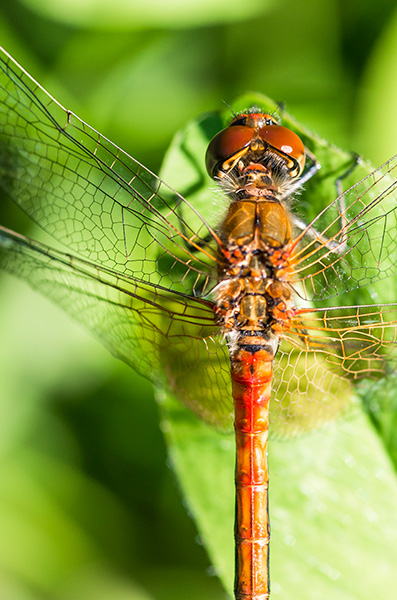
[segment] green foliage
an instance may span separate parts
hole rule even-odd
[[[213,563],[229,591],[232,582],[233,452],[231,439],[213,432],[169,398],[161,409],[161,425],[167,436],[169,452],[183,489],[180,495],[168,466],[151,387],[113,359],[53,307],[10,278],[2,277],[0,300],[0,462],[1,469],[0,520],[0,596],[6,600],[105,598],[116,600],[199,600],[225,597],[218,580],[207,576],[208,558],[195,540],[197,533],[182,504],[181,495],[194,516]],[[155,171],[174,133],[202,112],[213,110],[247,89],[257,89],[280,101],[313,131],[350,151],[356,150],[377,164],[395,151],[395,34],[394,1],[380,0],[375,7],[356,1],[342,7],[334,1],[318,3],[289,1],[279,5],[261,2],[196,3],[196,13],[164,1],[156,12],[148,3],[101,2],[91,2],[91,13],[83,3],[35,2],[4,3],[0,13],[0,37],[3,44],[58,100]],[[396,584],[396,485],[389,459],[397,445],[391,382],[364,395],[373,413],[374,432],[365,417],[338,423],[329,430],[285,442],[274,442],[270,450],[273,598],[329,598],[364,600],[389,597]],[[1,223],[37,239],[42,236],[1,197]],[[391,407],[384,414],[375,408],[385,396]],[[202,179],[192,179],[199,195]],[[186,176],[181,192],[191,184]]]

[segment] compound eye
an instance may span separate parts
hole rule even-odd
[[[249,115],[245,114],[240,114],[232,119],[229,124],[228,127],[235,126],[246,126],[246,125],[250,126],[252,124],[248,124]]]
[[[305,162],[305,150],[302,140],[292,131],[285,127],[277,125],[270,125],[264,127],[259,130],[260,137],[271,146],[283,154],[291,157],[298,168],[296,175],[302,174]]]
[[[218,164],[242,150],[250,144],[254,136],[254,129],[250,127],[239,125],[234,125],[223,130],[216,135],[211,141],[208,147],[206,155],[206,165],[207,171],[211,177],[214,176],[214,172]]]

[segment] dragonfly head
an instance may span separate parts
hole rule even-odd
[[[225,175],[229,175],[234,169],[238,169],[238,176],[253,163],[265,165],[274,163],[283,167],[284,177],[289,180],[299,177],[303,170],[305,162],[305,149],[303,143],[297,135],[291,130],[278,124],[274,116],[259,112],[248,112],[236,116],[231,122],[228,127],[220,132],[211,140],[206,153],[206,165],[208,173],[214,178],[221,178]]]

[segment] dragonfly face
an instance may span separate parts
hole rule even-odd
[[[259,159],[262,171],[266,172],[266,163],[270,163],[267,168],[272,174],[272,178],[275,179],[277,168],[282,171],[276,175],[287,181],[298,177],[303,170],[305,162],[305,148],[299,137],[292,131],[279,125],[273,116],[253,110],[234,118],[226,129],[217,134],[210,142],[206,155],[206,164],[207,170],[211,177],[223,178],[228,175],[237,167],[237,173],[241,177],[243,170],[247,176],[252,169],[253,162],[258,169],[258,164],[255,159]]]
[[[111,352],[147,376],[166,379],[171,390],[206,422],[225,430],[233,422],[233,395],[242,402],[250,373],[259,378],[270,398],[270,427],[284,435],[317,427],[343,413],[350,404],[355,382],[364,378],[379,378],[395,368],[397,306],[380,302],[382,281],[395,275],[397,258],[394,170],[397,162],[394,158],[329,203],[307,222],[294,216],[295,207],[287,199],[304,171],[305,148],[296,133],[278,124],[270,114],[253,110],[239,116],[210,142],[206,160],[208,172],[219,180],[227,197],[223,218],[214,223],[193,204],[138,162],[53,100],[3,51],[1,56],[0,117],[2,175],[0,185],[27,214],[68,249],[66,253],[0,228],[0,266],[22,278],[51,298],[104,342]],[[259,420],[267,427],[268,416],[260,411],[238,412],[240,447],[249,435],[243,422]],[[350,301],[358,289],[365,289],[376,302],[359,304]],[[230,376],[230,352],[236,368]]]

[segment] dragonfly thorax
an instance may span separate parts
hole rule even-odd
[[[279,259],[292,237],[291,220],[283,199],[299,177],[304,167],[305,151],[303,143],[295,133],[279,125],[274,117],[257,111],[250,111],[246,114],[238,115],[226,129],[217,134],[209,144],[206,158],[207,170],[213,178],[217,179],[232,201],[219,232],[220,240],[218,278],[215,313],[232,347],[236,346],[236,338],[249,332],[261,332],[262,337],[283,329],[276,326],[281,321],[284,328],[293,309],[288,277],[288,261]]]
[[[266,201],[254,196],[241,201],[233,202],[223,223],[220,232],[225,251],[220,253],[219,283],[217,287],[216,307],[215,312],[218,320],[227,336],[233,330],[246,333],[252,331],[267,333],[278,330],[277,323],[282,320],[284,329],[288,314],[293,309],[292,298],[285,261],[281,266],[280,255],[291,238],[290,219],[285,207],[279,201]],[[235,336],[231,337],[235,345]]]

